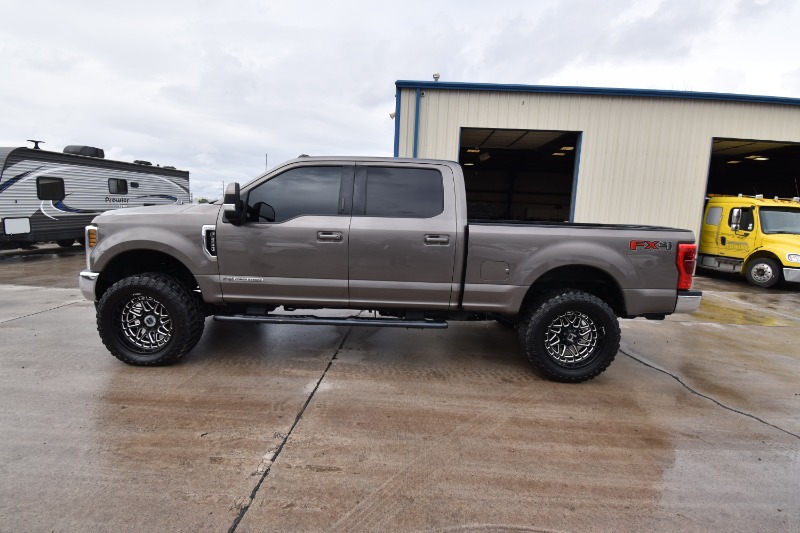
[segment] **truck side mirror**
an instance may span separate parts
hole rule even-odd
[[[742,214],[742,210],[739,208],[733,208],[731,214],[731,227],[733,231],[738,231],[740,228],[740,223]]]
[[[238,183],[232,182],[227,185],[225,191],[223,203],[223,211],[226,219],[233,224],[237,225],[241,223],[242,213],[242,202],[240,196],[240,188]]]

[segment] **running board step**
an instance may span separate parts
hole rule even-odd
[[[312,325],[357,326],[385,327],[423,329],[446,329],[448,325],[447,321],[429,319],[415,320],[409,320],[390,318],[344,317],[340,318],[332,317],[321,317],[310,315],[215,315],[213,320],[224,322],[241,322],[287,324]]]

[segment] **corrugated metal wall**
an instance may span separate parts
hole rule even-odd
[[[420,104],[417,157],[456,160],[458,156],[460,129],[464,127],[576,131],[582,132],[574,220],[579,222],[654,224],[688,228],[698,232],[705,192],[713,137],[800,142],[800,106],[727,101],[610,96],[425,89]],[[398,156],[413,157],[416,89],[402,88]]]

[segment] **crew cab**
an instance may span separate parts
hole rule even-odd
[[[516,327],[524,353],[545,377],[575,383],[600,375],[615,358],[621,337],[617,317],[660,319],[673,312],[692,312],[698,308],[702,293],[691,290],[696,253],[693,233],[685,230],[650,226],[470,220],[461,165],[449,161],[391,158],[299,158],[285,163],[241,187],[229,183],[223,204],[165,206],[119,210],[98,216],[86,230],[87,269],[78,277],[84,296],[97,302],[97,321],[101,339],[112,354],[129,365],[157,365],[173,362],[193,348],[200,338],[207,315],[216,320],[261,323],[321,324],[415,328],[445,328],[451,320],[494,320]],[[318,317],[297,310],[322,308],[354,311],[350,316]],[[369,316],[351,316],[357,310],[376,311]]]

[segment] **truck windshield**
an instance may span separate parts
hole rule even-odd
[[[763,233],[768,234],[788,233],[789,234],[800,234],[800,209],[794,208],[772,207],[766,208],[760,208],[760,216],[761,226]]]

